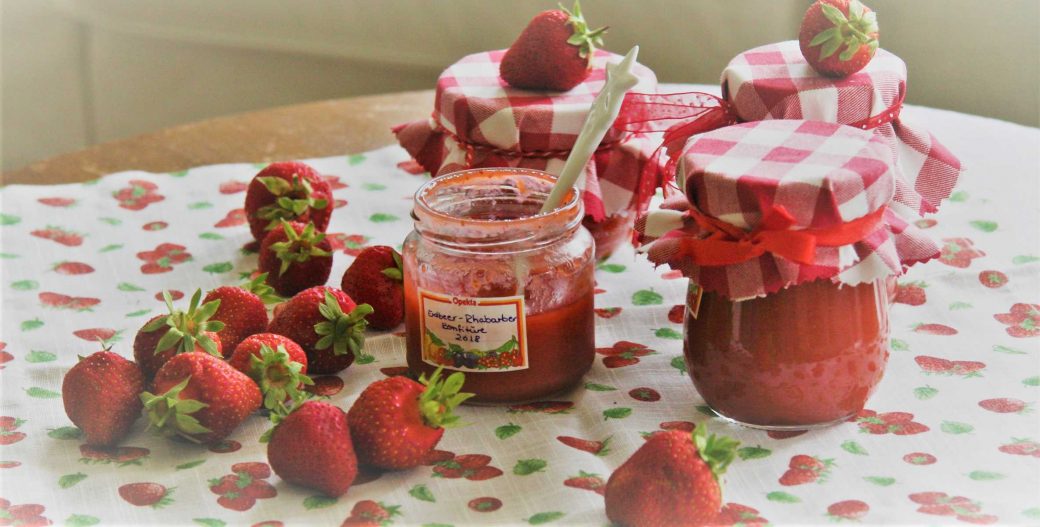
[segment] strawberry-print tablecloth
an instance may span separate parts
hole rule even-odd
[[[1040,391],[1040,239],[1038,130],[949,112],[910,107],[903,114],[936,132],[971,170],[938,216],[920,223],[944,243],[942,259],[915,268],[902,280],[892,313],[891,359],[883,382],[859,419],[826,430],[784,435],[734,427],[710,415],[682,369],[680,312],[685,282],[625,250],[598,267],[597,340],[603,351],[581,387],[540,404],[511,407],[464,407],[461,413],[470,426],[446,433],[439,463],[404,472],[364,476],[338,501],[283,483],[267,469],[265,447],[256,441],[268,423],[253,416],[225,443],[209,449],[149,435],[141,420],[120,449],[102,452],[83,445],[64,413],[60,396],[62,374],[81,356],[99,349],[101,338],[127,357],[137,328],[164,307],[156,293],[165,288],[180,294],[238,282],[256,266],[256,256],[240,250],[250,237],[241,213],[245,184],[261,166],[246,164],[207,166],[170,174],[118,173],[87,184],[4,187],[0,220],[3,310],[0,361],[0,525],[257,525],[337,525],[363,499],[378,502],[394,512],[393,525],[605,524],[602,483],[654,430],[700,423],[741,440],[740,456],[725,477],[724,508],[718,524],[823,524],[843,517],[871,524],[1040,523],[1040,431],[1035,407]],[[424,179],[396,168],[406,153],[396,146],[362,154],[310,160],[333,184],[337,205],[329,231],[338,250],[331,282],[335,284],[360,247],[374,243],[398,245],[410,229],[411,194]],[[370,335],[371,363],[354,365],[338,377],[321,380],[333,402],[346,409],[364,386],[405,364],[400,336]],[[619,340],[647,346],[623,356],[610,351]]]

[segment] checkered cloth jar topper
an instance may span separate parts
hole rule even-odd
[[[766,120],[739,124],[696,135],[685,144],[679,162],[678,182],[685,191],[685,199],[666,202],[665,209],[652,212],[637,223],[637,229],[649,244],[645,249],[651,261],[678,269],[706,290],[737,300],[762,296],[799,283],[825,278],[853,285],[901,274],[906,266],[938,256],[940,248],[919,229],[891,210],[898,174],[890,165],[890,154],[884,137],[840,124],[801,120]]]
[[[499,64],[506,50],[470,54],[447,68],[438,79],[434,112],[430,118],[398,125],[393,130],[399,142],[421,166],[435,176],[462,169],[503,166],[539,169],[555,174],[559,173],[582,127],[594,99],[604,85],[606,78],[605,63],[621,61],[621,57],[602,50],[596,52],[588,78],[568,92],[543,92],[518,89],[507,85],[499,76]],[[586,214],[598,220],[630,208],[644,167],[656,145],[651,138],[610,130],[586,168],[584,180],[577,183],[584,191]],[[631,72],[640,79],[633,91],[656,92],[657,81],[653,71],[636,63]]]
[[[897,181],[895,200],[891,207],[905,217],[910,218],[936,211],[941,200],[948,197],[962,170],[959,160],[930,133],[913,127],[898,115],[907,91],[907,71],[905,63],[895,55],[880,48],[863,70],[841,79],[822,77],[809,66],[801,52],[797,41],[787,41],[758,47],[744,52],[732,59],[722,74],[722,95],[732,103],[732,109],[742,122],[772,119],[804,119],[838,123],[868,129],[885,138],[893,163],[903,175]]]

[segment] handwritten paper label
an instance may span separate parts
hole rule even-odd
[[[443,366],[450,369],[468,371],[504,371],[523,370],[529,367],[528,360],[523,296],[497,297],[460,297],[419,289],[419,296],[421,312],[422,354],[423,361],[434,366]]]

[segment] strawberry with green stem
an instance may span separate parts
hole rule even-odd
[[[588,76],[596,47],[603,45],[602,37],[608,28],[590,29],[581,12],[580,4],[576,1],[572,11],[561,6],[556,10],[543,11],[534,17],[506,52],[500,64],[500,77],[511,86],[525,89],[566,91],[578,85]]]
[[[140,415],[142,405],[138,396],[144,389],[144,379],[137,365],[106,349],[83,358],[66,373],[63,379],[61,392],[65,411],[71,421],[82,430],[86,444],[100,446],[115,445],[125,436]]]
[[[706,524],[717,516],[721,507],[720,477],[735,458],[739,442],[731,438],[707,434],[706,426],[700,424],[692,434],[675,430],[655,433],[623,464],[613,472],[607,482],[605,494],[606,514],[613,523],[625,525],[662,525],[693,526]]]
[[[272,164],[260,171],[249,184],[245,200],[244,210],[249,223],[251,232],[255,240],[262,241],[266,233],[279,225],[281,220],[306,222],[310,221],[314,223],[317,230],[324,232],[328,224],[331,213],[332,194],[328,183],[310,166],[297,162],[281,162]]]
[[[276,310],[267,331],[285,336],[297,343],[305,351],[308,361],[308,369],[311,374],[329,374],[336,373],[350,366],[356,358],[364,357],[364,340],[367,323],[365,318],[373,309],[367,304],[356,305],[351,298],[339,289],[323,286],[317,286],[302,291]]]
[[[393,377],[371,383],[360,395],[348,412],[348,419],[359,463],[383,469],[398,470],[419,466],[440,440],[445,430],[459,425],[459,418],[452,411],[474,394],[461,392],[465,379],[464,373],[456,372],[442,379],[442,368],[438,368],[429,378],[422,374],[418,382],[405,377]]]
[[[245,338],[264,331],[269,323],[266,305],[281,302],[282,298],[275,294],[274,290],[266,284],[266,274],[259,274],[241,286],[222,286],[208,292],[202,303],[219,300],[221,304],[211,319],[224,323],[224,327],[216,332],[220,340],[223,353],[228,357]]]
[[[261,406],[261,394],[259,388],[250,378],[216,356],[205,353],[192,352],[177,355],[164,364],[156,374],[153,384],[154,393],[145,391],[140,396],[151,427],[164,436],[179,436],[194,442],[210,444],[216,443],[228,436],[252,413]]]
[[[307,356],[296,343],[283,336],[270,333],[261,333],[245,339],[236,349],[229,362],[232,366],[246,374],[257,383],[264,397],[263,406],[268,409],[274,411],[284,407],[286,401],[299,401],[307,396],[303,391],[306,386],[313,386],[314,382],[307,374]]]
[[[830,77],[845,77],[863,69],[873,57],[878,47],[878,27],[876,14],[857,0],[819,0],[809,7],[804,16],[799,33],[799,43],[802,54],[811,67],[822,75]]]
[[[331,246],[322,232],[318,231],[311,221],[305,224],[298,222],[289,223],[280,219],[280,224],[265,235],[260,247],[258,267],[260,272],[267,274],[267,283],[282,295],[291,296],[307,288],[323,284],[327,281],[332,268],[332,259]]]
[[[201,290],[196,290],[191,299],[187,311],[174,309],[172,297],[167,291],[162,292],[169,314],[154,317],[144,324],[137,334],[133,346],[135,359],[146,379],[151,379],[163,364],[177,354],[195,351],[201,351],[222,358],[221,342],[217,333],[224,328],[224,322],[210,320],[220,307],[220,300],[216,300],[200,305]]]
[[[308,401],[301,404],[285,416],[276,418],[277,423],[270,433],[261,438],[261,442],[267,442],[267,454],[271,469],[282,479],[290,483],[318,490],[331,497],[337,497],[347,492],[357,475],[357,463],[347,416],[341,409],[328,403],[319,401]]]

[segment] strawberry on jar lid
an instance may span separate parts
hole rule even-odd
[[[665,203],[670,210],[652,211],[636,228],[650,242],[647,251],[650,260],[682,271],[705,289],[735,300],[762,296],[799,283],[825,278],[853,285],[902,274],[904,267],[939,256],[939,247],[923,233],[890,210],[896,193],[895,175],[884,138],[869,132],[833,123],[801,120],[771,120],[738,124],[697,135],[687,141],[682,151],[677,180],[687,199]]]

